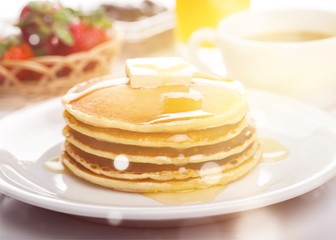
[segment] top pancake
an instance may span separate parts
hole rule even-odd
[[[69,113],[82,122],[98,127],[113,128],[139,132],[171,132],[195,130],[231,124],[239,122],[246,114],[247,110],[247,101],[242,86],[237,81],[217,81],[198,78],[194,78],[189,88],[184,86],[169,86],[154,88],[144,88],[136,89],[129,86],[127,77],[120,79],[107,79],[90,81],[73,87],[63,98],[63,105]],[[162,97],[171,93],[184,93],[189,91],[195,92],[202,97],[202,104],[200,109],[189,111],[180,112],[173,109],[171,114],[164,111],[166,107]],[[175,102],[177,108],[181,106]]]

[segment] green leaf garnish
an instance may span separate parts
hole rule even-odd
[[[41,6],[41,2],[33,1],[29,3],[29,8],[33,9],[31,10],[41,11],[42,7]]]
[[[4,54],[7,48],[5,44],[0,44],[0,56],[1,58]]]
[[[68,29],[64,28],[64,26],[60,25],[55,25],[53,28],[53,30],[58,38],[65,44],[71,46],[74,44],[74,40],[73,37]]]
[[[71,22],[73,18],[71,15],[71,14],[68,10],[64,9],[59,11],[54,14],[54,20],[57,22],[65,24],[71,23]]]

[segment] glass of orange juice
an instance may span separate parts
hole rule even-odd
[[[245,9],[249,7],[249,0],[176,0],[176,13],[177,23],[175,35],[176,35],[176,40],[180,43],[187,43],[190,36],[194,31],[200,28],[205,27],[210,27],[215,28],[220,21],[225,17],[237,11]]]

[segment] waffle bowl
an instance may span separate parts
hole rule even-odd
[[[36,57],[28,60],[16,61],[4,60],[0,61],[0,102],[3,107],[8,106],[12,108],[17,108],[22,107],[30,103],[61,95],[65,93],[70,88],[77,83],[87,80],[94,77],[105,75],[111,72],[113,62],[119,52],[121,43],[121,37],[115,33],[111,40],[95,47],[88,51],[76,53],[65,56],[50,56]],[[27,79],[23,77],[28,76]]]

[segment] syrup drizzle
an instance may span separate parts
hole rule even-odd
[[[147,124],[151,124],[158,123],[167,122],[175,120],[187,120],[193,118],[199,118],[212,116],[215,114],[201,110],[195,110],[193,111],[181,112],[165,114],[161,114],[158,118],[151,121],[144,123]]]
[[[259,141],[261,145],[262,151],[262,161],[265,162],[272,162],[284,160],[288,158],[289,153],[287,148],[279,142],[273,139],[269,138],[260,138]]]
[[[87,94],[100,89],[109,87],[123,84],[127,84],[129,81],[129,79],[127,78],[121,78],[117,79],[109,79],[102,81],[100,81],[91,86],[86,88],[84,86],[84,90],[76,92],[77,89],[75,88],[71,89],[67,94],[63,96],[62,101],[65,103],[70,103],[70,102],[79,98]],[[90,82],[85,82],[82,84],[90,84]],[[82,87],[85,85],[78,85],[78,87]]]

